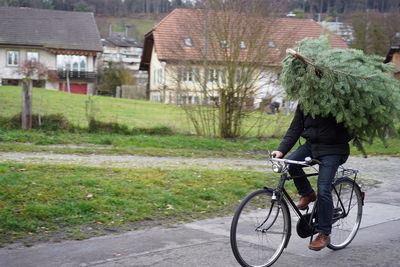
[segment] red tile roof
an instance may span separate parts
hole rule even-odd
[[[155,26],[149,33],[145,35],[144,52],[142,59],[141,68],[146,70],[151,58],[151,51],[154,45],[159,60],[163,61],[186,60],[203,60],[206,48],[205,35],[204,29],[206,24],[210,23],[214,16],[221,16],[222,13],[211,12],[206,15],[205,11],[189,9],[175,9]],[[264,44],[265,49],[270,49],[268,53],[268,59],[262,60],[269,65],[280,66],[281,60],[283,59],[286,48],[295,46],[295,43],[305,38],[316,38],[326,31],[316,22],[310,19],[278,18],[261,18],[257,20],[259,29],[269,29],[259,33],[269,35],[263,39],[267,40],[274,41],[275,47],[271,48]],[[329,33],[329,38],[332,48],[348,48],[346,43],[337,35]],[[193,43],[193,47],[185,47],[183,42],[184,38],[191,38]],[[212,56],[208,55],[208,60],[219,60],[217,55]],[[215,39],[214,43],[207,41],[207,47],[215,45]],[[253,27],[246,24],[244,27]]]

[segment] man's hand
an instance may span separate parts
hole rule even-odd
[[[270,153],[271,157],[276,158],[282,158],[284,156],[282,152],[280,151],[273,151]]]

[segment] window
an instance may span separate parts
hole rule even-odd
[[[236,69],[235,77],[236,81],[236,83],[241,83],[243,78],[244,78],[243,71],[240,69]]]
[[[227,40],[221,40],[220,43],[221,48],[225,48],[223,49],[229,48],[229,44],[228,44]]]
[[[184,38],[184,45],[187,47],[192,47],[193,45],[192,39],[189,37],[188,38]]]
[[[274,41],[268,41],[268,47],[274,48],[275,46],[275,45]]]
[[[162,84],[163,76],[163,71],[160,67],[157,72],[158,72],[157,79],[158,77],[158,84]]]
[[[39,53],[37,52],[27,52],[27,61],[34,62],[38,62],[39,60]]]
[[[7,51],[7,65],[10,66],[15,66],[19,65],[19,52],[17,51]]]
[[[222,69],[220,72],[221,82],[222,84],[226,84],[227,80],[227,74],[226,70]]]
[[[245,42],[244,41],[240,41],[240,44],[239,45],[241,49],[246,49],[247,47]]]
[[[64,71],[68,70],[77,71],[87,71],[87,56],[75,55],[68,55],[58,54],[56,57],[58,70],[62,70]]]
[[[211,82],[217,82],[218,80],[218,73],[217,69],[209,69],[208,76],[208,81]]]
[[[181,69],[181,75],[182,81],[189,82],[193,81],[193,72],[192,68],[188,67],[186,67]]]

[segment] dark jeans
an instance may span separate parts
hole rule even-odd
[[[331,185],[339,165],[345,163],[348,157],[347,155],[328,155],[317,158],[322,163],[319,167],[319,173],[317,182],[318,196],[318,208],[317,212],[319,223],[318,231],[328,235],[331,233],[331,226],[333,214],[333,202],[331,192]],[[306,177],[303,177],[294,179],[294,182],[299,194],[303,196],[313,192],[313,190],[310,183]],[[307,157],[312,157],[311,148],[307,145],[302,145],[288,157],[288,159],[295,160],[303,160]],[[289,168],[289,172],[291,176],[300,176],[305,174],[301,165],[291,165]]]

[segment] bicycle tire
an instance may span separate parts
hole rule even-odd
[[[363,197],[359,186],[351,179],[347,177],[343,177],[337,179],[334,183],[332,189],[332,195],[334,208],[334,212],[331,236],[331,242],[328,246],[330,249],[335,250],[343,249],[352,242],[357,233],[361,223],[363,204]],[[348,213],[346,216],[343,216],[343,212]],[[341,202],[339,200],[338,196],[340,196]]]
[[[291,223],[289,211],[286,201],[283,199],[279,202],[272,199],[272,190],[266,189],[261,189],[251,193],[244,198],[238,207],[232,220],[230,235],[231,247],[236,260],[243,266],[249,267],[262,266],[271,266],[279,257],[286,246],[289,240],[291,232]]]

